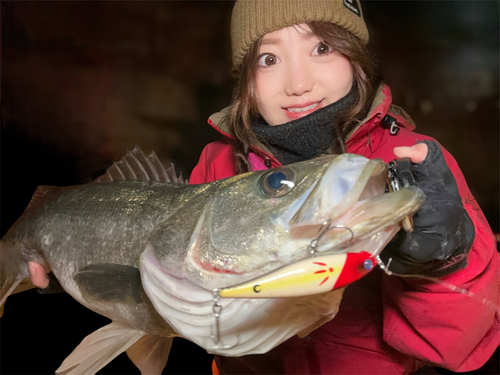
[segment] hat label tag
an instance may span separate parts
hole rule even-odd
[[[354,13],[360,17],[361,17],[360,9],[357,1],[355,0],[343,0],[343,5]]]

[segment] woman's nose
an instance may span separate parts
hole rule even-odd
[[[285,87],[285,92],[289,97],[294,95],[298,96],[302,95],[307,92],[311,91],[314,85],[314,80],[312,74],[308,70],[306,64],[297,60],[292,63],[291,62],[287,68],[284,89]]]

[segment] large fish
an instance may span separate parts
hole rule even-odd
[[[39,187],[26,210],[1,240],[1,306],[22,280],[29,278],[28,262],[38,262],[53,273],[66,292],[86,307],[111,319],[112,323],[87,336],[62,364],[56,373],[95,373],[124,350],[143,373],[160,373],[166,363],[172,337],[181,335],[211,352],[231,356],[266,352],[295,334],[304,335],[335,316],[344,288],[325,293],[284,298],[222,298],[234,287],[294,265],[312,258],[314,264],[327,267],[319,260],[352,253],[377,255],[399,229],[400,220],[418,209],[425,196],[418,188],[407,188],[385,194],[387,170],[382,160],[371,160],[355,155],[327,156],[270,170],[248,173],[202,185],[189,185],[175,177],[175,172],[165,170],[154,154],[147,157],[137,148],[108,170],[104,176],[89,184],[69,187]],[[271,289],[283,284],[272,282]]]

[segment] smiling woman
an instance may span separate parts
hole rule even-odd
[[[307,24],[302,24],[295,26],[291,26],[266,34],[260,43],[256,76],[256,98],[258,111],[269,125],[277,125],[301,118],[344,97],[351,90],[353,83],[353,69],[348,59],[323,41],[320,37],[313,33]]]
[[[274,154],[283,153],[283,147],[291,148],[293,154],[302,153],[312,157],[317,156],[329,149],[337,153],[345,151],[345,138],[367,113],[382,79],[381,67],[375,57],[366,47],[363,33],[359,39],[345,29],[333,23],[317,21],[311,21],[298,25],[293,25],[271,32],[256,40],[248,49],[248,53],[242,59],[235,53],[240,64],[233,67],[233,71],[240,71],[238,84],[235,90],[236,98],[228,119],[228,124],[239,140],[235,145],[234,152],[239,172],[247,171],[250,167],[245,157],[248,147],[256,136],[272,148]],[[258,114],[269,125],[282,125],[301,118],[327,106],[327,111],[320,111],[325,118],[317,123],[335,131],[331,132],[323,130],[320,139],[309,140],[311,147],[310,151],[299,150],[290,142],[298,142],[290,133],[296,132],[300,125],[293,126],[293,130],[284,125],[280,130],[271,130],[259,127],[260,123],[254,119]],[[279,143],[285,138],[292,138],[287,146],[273,147],[274,139]],[[287,163],[299,160],[288,155]],[[240,48],[237,41],[232,40],[236,48]],[[306,123],[302,127],[310,127],[310,120]],[[333,117],[338,126],[332,126]],[[235,25],[233,21],[233,30],[239,30]]]

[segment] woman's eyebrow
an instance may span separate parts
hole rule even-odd
[[[261,44],[262,45],[276,45],[281,43],[281,39],[277,38],[263,38]],[[316,37],[316,34],[315,34],[311,31],[308,32],[300,33],[300,38],[306,40],[312,39],[312,38]]]
[[[261,45],[276,45],[280,43],[280,39],[272,38],[264,38],[261,43]]]
[[[311,31],[304,33],[300,33],[301,40],[302,39],[308,40],[318,36],[315,35],[317,34],[315,34]]]

